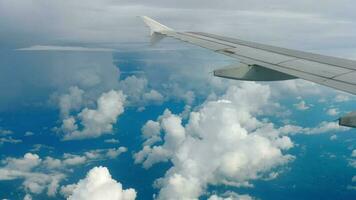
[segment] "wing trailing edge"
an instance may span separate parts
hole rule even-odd
[[[230,65],[222,69],[214,70],[214,76],[225,78],[238,80],[253,81],[277,81],[294,79],[298,78],[293,76],[273,70],[256,65],[249,65],[241,63],[237,64]]]

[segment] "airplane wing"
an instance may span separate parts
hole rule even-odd
[[[159,23],[150,18],[144,16],[142,20],[150,27],[153,43],[164,37],[171,37],[189,43],[200,46],[231,57],[237,58],[242,65],[238,66],[230,66],[225,69],[215,70],[213,75],[228,78],[246,80],[260,81],[283,80],[295,78],[300,78],[347,92],[352,94],[356,94],[356,61],[326,56],[294,50],[266,45],[207,33],[197,32],[178,32]]]
[[[284,80],[296,78],[300,78],[350,93],[356,95],[356,61],[326,56],[294,50],[266,45],[207,33],[197,32],[178,32],[148,17],[144,16],[142,18],[151,31],[151,42],[154,43],[165,37],[171,37],[189,43],[238,59],[240,64],[230,66],[220,69],[214,71],[214,75],[221,77],[240,80],[261,81],[269,81]],[[346,119],[340,118],[340,125],[356,127],[356,113],[346,116]]]

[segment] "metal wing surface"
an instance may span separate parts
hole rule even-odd
[[[356,61],[321,55],[267,45],[211,34],[198,32],[178,32],[159,23],[147,17],[142,17],[146,24],[150,27],[151,31],[152,41],[156,42],[164,36],[173,38],[205,48],[237,59],[243,64],[242,69],[236,70],[232,68],[220,70],[216,70],[214,74],[221,77],[245,80],[284,80],[294,78],[300,78],[354,94],[356,94]]]

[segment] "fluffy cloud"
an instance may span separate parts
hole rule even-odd
[[[164,97],[158,91],[151,89],[150,91],[148,87],[148,82],[146,78],[139,78],[133,75],[134,76],[129,76],[125,78],[126,79],[120,81],[119,86],[120,84],[120,89],[128,96],[128,100],[129,104],[134,105],[144,105],[152,103],[156,104],[160,104],[164,101]]]
[[[69,185],[62,188],[62,193],[68,195],[68,200],[99,200],[103,199],[110,200],[134,200],[136,197],[136,191],[133,189],[123,189],[122,184],[113,179],[110,174],[108,169],[105,167],[95,167],[90,170],[85,178],[81,180],[76,184]]]
[[[328,109],[326,113],[331,116],[335,116],[339,114],[340,113],[338,109],[336,108],[331,108],[329,109]]]
[[[295,109],[302,110],[307,110],[311,107],[308,105],[307,104],[304,100],[302,100],[298,103],[293,105],[297,108]]]
[[[229,192],[227,193],[222,196],[215,195],[215,194],[210,196],[208,199],[209,200],[253,200],[253,198],[251,196],[247,195],[241,195],[231,192]]]
[[[312,128],[304,128],[303,131],[306,134],[317,134],[324,133],[337,132],[341,132],[350,130],[350,128],[340,126],[338,123],[339,122],[324,122],[326,121],[322,122],[316,127]]]
[[[280,133],[285,135],[304,134],[316,134],[329,133],[344,132],[350,130],[350,128],[341,126],[337,123],[339,122],[331,122],[323,121],[316,126],[314,127],[307,127],[305,128],[300,126],[294,125],[286,125],[282,127],[279,128]],[[334,139],[337,137],[333,137]]]
[[[64,94],[59,97],[59,105],[60,111],[63,116],[68,116],[73,109],[76,110],[80,109],[82,104],[84,91],[77,87],[77,86],[73,86],[69,88],[69,92],[68,94]]]
[[[0,170],[0,180],[5,180],[24,179],[22,184],[26,191],[36,194],[42,193],[47,188],[47,195],[51,196],[55,195],[58,186],[58,182],[66,176],[64,174],[59,172],[43,173],[37,171],[42,163],[42,161],[37,154],[28,153],[22,158],[7,158],[1,162],[5,164]]]
[[[263,3],[255,1],[248,4],[242,1],[225,1],[223,5],[196,1],[195,3],[184,1],[175,4],[159,1],[153,1],[149,3],[138,1],[126,1],[117,3],[110,1],[104,1],[93,3],[88,3],[83,1],[73,2],[49,2],[40,1],[30,4],[19,1],[12,1],[6,0],[1,2],[0,11],[0,17],[3,42],[10,43],[10,46],[17,45],[23,46],[30,41],[31,45],[37,43],[64,43],[64,47],[70,43],[82,43],[87,46],[94,42],[98,46],[115,46],[117,40],[127,41],[127,36],[136,42],[146,40],[147,33],[142,23],[135,16],[144,13],[178,29],[189,30],[193,29],[233,36],[240,36],[241,38],[295,48],[323,51],[326,45],[331,49],[339,49],[342,43],[349,45],[351,38],[355,36],[350,29],[353,20],[348,16],[354,16],[352,11],[345,7],[346,3],[329,2],[319,8],[306,1],[302,1],[298,3],[283,3],[279,0],[273,0]],[[174,84],[189,83],[201,91],[201,86],[210,87],[213,81],[216,87],[222,86],[227,81],[211,80],[206,78],[211,69],[215,69],[222,65],[200,52],[201,56],[210,66],[195,66],[190,57],[184,62],[180,52],[175,52],[176,59],[170,62],[180,62],[177,66],[180,70],[170,68],[179,74],[170,76],[168,81],[164,81],[169,89],[181,97],[185,96],[187,103],[199,95],[199,91],[194,91],[188,86],[175,88]],[[77,68],[71,63],[61,63],[70,58],[62,59],[62,55],[53,65],[61,64],[66,67],[48,68],[51,79],[50,84],[55,84],[62,81],[81,87],[85,86],[104,85],[109,82],[114,85],[115,77],[117,70],[112,65],[111,55],[106,54],[107,61],[98,67],[89,62],[84,69],[68,70],[68,68]],[[303,91],[307,90],[312,92],[325,90],[315,85],[311,87],[299,87],[301,83],[309,86],[313,84],[303,81],[289,81],[282,84],[276,83],[280,88],[284,87],[285,91]],[[149,90],[144,97],[148,100],[160,100],[163,93],[159,90]],[[336,6],[346,14],[342,18],[334,17],[333,11]],[[277,30],[272,34],[261,34],[259,30],[268,30],[270,29]],[[161,57],[158,61],[150,60],[146,61],[154,65],[166,61]],[[201,13],[197,16],[193,8],[198,5]],[[156,80],[160,73],[154,77],[149,77],[148,80]],[[334,27],[334,31],[330,34],[330,26]],[[97,57],[90,54],[86,54],[86,57]],[[38,21],[41,21],[41,28],[38,28]],[[36,10],[35,14],[29,12],[29,10]],[[141,54],[143,49],[134,47],[140,51]],[[55,55],[49,60],[56,60]],[[236,17],[240,20],[230,20]],[[16,93],[23,94],[25,90]],[[6,77],[9,73],[2,73]],[[310,39],[305,43],[306,37]],[[57,73],[59,68],[62,73]],[[308,34],[297,34],[301,32]],[[321,36],[321,32],[326,35]],[[57,81],[52,83],[52,79]],[[160,82],[156,84],[164,85]],[[9,95],[5,95],[7,100]],[[204,89],[202,93],[206,94]]]
[[[173,114],[167,110],[154,122],[149,120],[143,128],[144,136],[147,140],[142,150],[134,155],[136,163],[142,163],[146,169],[158,162],[171,161],[174,165],[166,173],[164,177],[156,181],[156,185],[160,187],[158,199],[197,199],[204,191],[209,184],[222,184],[234,186],[250,186],[249,181],[268,175],[271,170],[287,163],[294,158],[290,155],[284,155],[282,151],[290,148],[294,145],[287,136],[280,136],[279,130],[274,128],[272,124],[260,121],[254,115],[262,114],[265,107],[269,106],[270,87],[252,83],[244,83],[239,87],[230,87],[226,94],[217,100],[205,102],[198,111],[191,112],[187,124],[183,126],[181,117]],[[161,146],[152,141],[157,141],[156,137],[160,137],[163,142]]]
[[[81,107],[91,101],[92,96],[85,93],[89,93],[91,89],[85,91],[75,86],[69,88],[69,93],[60,95],[58,98],[58,105],[62,118],[62,124],[60,130],[65,133],[64,140],[69,140],[91,138],[95,138],[100,136],[103,134],[111,133],[113,124],[116,123],[117,117],[124,112],[124,106],[143,106],[153,104],[161,104],[164,100],[163,95],[157,91],[149,88],[147,79],[143,78],[138,78],[135,76],[129,76],[123,80],[117,82],[119,90],[113,90],[101,94],[96,103],[97,109],[83,108]],[[75,115],[72,111],[77,111],[81,109],[81,111]]]
[[[338,102],[346,102],[350,100],[350,95],[348,94],[339,94],[335,97],[335,101]]]
[[[356,149],[354,149],[351,154],[351,158],[349,160],[349,165],[354,168],[356,168]],[[353,185],[355,182],[356,184],[356,176],[353,176],[352,179],[351,178],[352,185],[348,185],[347,188],[352,190],[356,190],[356,185]]]
[[[15,139],[11,137],[3,137],[5,138],[0,138],[0,145],[3,145],[5,143],[15,144],[20,143],[23,141],[19,139]]]
[[[26,131],[24,135],[26,136],[30,136],[34,135],[34,132],[28,131]]]
[[[0,136],[4,136],[13,134],[13,131],[5,129],[4,129],[0,127]]]
[[[60,182],[77,167],[86,163],[92,162],[105,159],[114,159],[122,153],[128,150],[124,147],[117,147],[119,148],[101,149],[91,150],[86,152],[81,155],[70,154],[66,153],[61,158],[55,158],[48,156],[42,159],[37,154],[27,153],[21,158],[16,158],[8,157],[0,162],[4,165],[0,167],[0,180],[10,180],[21,179],[23,180],[22,185],[26,192],[34,194],[39,194],[45,191],[48,196],[56,196]]]
[[[111,133],[113,125],[117,121],[117,117],[124,112],[124,108],[125,96],[121,91],[116,91],[112,90],[106,93],[103,93],[97,101],[97,108],[95,109],[84,108],[76,117],[72,116],[64,119],[61,129],[65,132],[64,139],[67,140],[93,138],[101,136],[103,134]],[[80,121],[80,125],[83,127],[80,131],[76,120]]]
[[[32,200],[32,196],[28,194],[26,194],[23,200]]]
[[[0,146],[6,143],[15,144],[20,143],[23,141],[20,139],[15,139],[11,136],[8,136],[14,134],[13,131],[5,129],[2,129],[0,126]]]
[[[105,139],[104,142],[106,143],[110,143],[114,144],[119,143],[119,140],[113,138],[111,139]]]
[[[337,139],[337,135],[332,135],[331,137],[330,135],[330,140],[336,140]]]

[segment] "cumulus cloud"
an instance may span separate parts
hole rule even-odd
[[[295,108],[299,110],[304,110],[302,111],[307,110],[311,107],[303,100],[302,99],[299,103],[295,104],[294,103]]]
[[[354,149],[351,154],[351,158],[349,160],[349,165],[354,168],[356,168],[356,149]],[[347,188],[352,190],[356,190],[356,185],[348,185]],[[352,184],[356,182],[356,176],[353,176],[351,180]]]
[[[350,96],[347,94],[338,94],[335,98],[335,102],[346,102],[350,100]]]
[[[215,194],[210,196],[208,199],[209,200],[251,200],[255,199],[253,198],[249,195],[242,195],[231,192],[228,192],[226,193],[221,196]]]
[[[68,173],[72,173],[74,168],[84,164],[99,160],[114,159],[122,153],[128,150],[124,147],[117,147],[119,148],[101,149],[91,150],[83,153],[82,155],[78,155],[65,153],[62,157],[56,158],[48,156],[42,158],[37,154],[27,153],[21,158],[8,157],[1,161],[2,165],[0,168],[0,180],[13,180],[18,179],[23,180],[22,185],[26,192],[34,194],[39,194],[45,191],[48,196],[56,196],[61,181],[66,178]]]
[[[60,111],[63,116],[68,116],[72,110],[78,110],[82,106],[83,98],[84,91],[77,87],[77,86],[73,86],[69,88],[69,92],[68,94],[64,94],[59,97],[59,105]]]
[[[61,129],[65,132],[64,139],[67,140],[93,138],[101,136],[103,134],[107,134],[112,132],[113,124],[117,122],[117,117],[124,112],[124,108],[125,96],[121,91],[116,91],[112,90],[102,94],[97,101],[97,108],[95,109],[84,108],[77,116],[71,116],[63,120],[63,123]],[[80,130],[77,123],[79,123],[83,128]]]
[[[289,124],[279,128],[280,133],[283,134],[287,135],[302,134],[315,134],[330,133],[343,132],[351,130],[349,129],[351,128],[340,126],[337,122],[331,121],[333,122],[323,121],[316,126],[314,127],[303,127]],[[335,136],[330,139],[336,139],[336,135],[333,135]]]
[[[317,134],[324,133],[337,132],[341,132],[350,130],[350,128],[341,126],[337,123],[339,122],[324,122],[326,121],[322,122],[316,127],[312,128],[304,128],[304,133],[309,134]]]
[[[14,132],[12,130],[4,129],[0,127],[0,146],[6,143],[15,144],[20,143],[23,141],[20,139],[14,139],[12,136],[8,136],[14,134]]]
[[[58,172],[46,173],[42,173],[37,170],[42,163],[42,161],[37,154],[26,153],[23,158],[7,158],[3,160],[4,166],[0,168],[0,180],[6,180],[23,179],[22,185],[26,191],[36,194],[42,193],[46,188],[48,196],[52,196],[56,194],[56,189],[58,186],[58,182],[64,178],[64,174]]]
[[[331,137],[330,135],[330,140],[336,140],[337,139],[337,135],[332,135]]]
[[[13,131],[12,130],[4,129],[0,127],[0,136],[4,136],[13,134]]]
[[[168,170],[163,178],[157,180],[155,184],[161,188],[157,199],[197,199],[204,191],[208,185],[223,184],[233,186],[251,186],[250,180],[258,179],[269,174],[271,170],[290,162],[294,156],[282,153],[294,145],[287,136],[280,136],[279,131],[271,124],[260,121],[255,116],[263,113],[263,107],[269,106],[270,91],[269,87],[253,83],[245,83],[238,87],[230,87],[226,94],[217,100],[205,102],[198,111],[191,112],[187,124],[183,125],[181,117],[172,113],[168,110],[155,122],[149,120],[143,128],[144,136],[147,140],[142,150],[135,154],[135,163],[142,163],[145,168],[150,168],[154,163],[169,161],[173,162],[173,167]],[[158,139],[149,140],[158,136],[164,142],[160,145],[154,142]]]
[[[148,80],[145,78],[140,78],[133,75],[134,76],[129,76],[125,78],[126,79],[120,81],[119,85],[120,89],[128,96],[128,100],[129,104],[134,105],[145,105],[153,103],[154,104],[161,104],[164,100],[164,98],[162,94],[157,91],[153,89],[149,90],[148,85]]]
[[[68,93],[60,95],[58,98],[58,105],[62,118],[62,124],[60,128],[60,131],[64,132],[64,140],[69,140],[91,138],[95,138],[112,132],[112,126],[116,123],[118,116],[122,114],[124,110],[124,106],[144,106],[152,104],[161,104],[164,100],[163,95],[148,86],[148,81],[144,78],[138,78],[135,76],[129,76],[122,80],[117,82],[119,90],[113,90],[101,94],[96,103],[96,109],[92,109],[82,106],[90,102],[91,97],[86,94],[90,89],[85,91],[76,86],[70,87]],[[73,112],[81,110],[78,113]]]
[[[0,138],[0,145],[2,145],[6,143],[15,144],[20,143],[23,141],[20,139],[15,139],[11,137],[3,137],[5,138]]]
[[[108,168],[99,166],[101,167],[95,167],[88,172],[87,176],[83,179],[81,179],[78,183],[62,187],[62,194],[68,194],[68,200],[99,200],[103,199],[110,200],[132,200],[136,199],[136,192],[133,188],[128,189],[124,189],[121,183],[113,179],[110,174]]]
[[[110,139],[105,139],[104,142],[106,143],[110,143],[115,144],[119,143],[119,140],[112,138]]]
[[[24,135],[26,136],[30,136],[34,135],[34,132],[30,131],[26,131]]]
[[[26,194],[23,200],[32,200],[32,196],[28,194]]]
[[[321,8],[315,6],[306,1],[298,3],[283,3],[279,0],[264,2],[256,2],[247,4],[242,1],[225,1],[223,5],[214,3],[182,1],[174,4],[160,1],[147,2],[126,1],[118,3],[110,1],[103,1],[94,3],[72,2],[45,2],[41,1],[31,4],[18,1],[1,1],[1,25],[3,42],[12,43],[27,43],[23,41],[30,41],[31,45],[38,40],[46,40],[40,43],[65,43],[59,46],[67,48],[66,43],[94,43],[100,46],[114,46],[116,40],[127,41],[127,37],[133,38],[135,42],[146,40],[147,33],[142,24],[135,16],[143,13],[155,17],[168,25],[184,30],[199,30],[233,36],[289,47],[298,47],[302,49],[310,49],[322,51],[326,45],[340,49],[340,42],[344,42],[349,45],[350,37],[354,37],[350,30],[352,20],[341,19],[333,16],[332,8],[338,7],[342,10],[350,10],[341,3],[328,3]],[[165,82],[168,88],[172,89],[175,83],[189,82],[201,90],[200,86],[211,87],[212,81],[216,87],[223,86],[225,81],[218,79],[201,82],[202,79],[207,80],[205,74],[218,67],[220,63],[207,60],[208,65],[213,66],[203,68],[195,66],[192,62],[188,64],[181,60],[181,53],[176,53],[181,71],[173,70],[182,73],[177,76],[173,75],[168,78],[174,83]],[[105,70],[99,70],[95,66],[92,73],[88,73],[89,66],[77,73],[59,73],[55,70],[51,74],[73,85],[72,76],[82,85],[97,85],[108,80],[115,80],[112,66],[105,62]],[[296,91],[311,91],[315,93],[317,86],[300,88],[298,84],[312,85],[305,81],[291,81],[278,85],[282,87],[288,85]],[[200,94],[187,86],[182,90],[171,90],[181,97],[185,96],[187,103]],[[161,100],[161,90],[149,90],[144,97],[148,100]],[[261,34],[259,30],[268,30],[270,29],[277,30],[272,34]],[[53,45],[32,47],[35,49],[53,49]],[[193,8],[198,5],[201,13],[197,16]],[[330,26],[335,27],[334,32],[330,34]],[[27,10],[37,10],[34,15]],[[349,11],[347,16],[353,16],[353,11]],[[38,28],[38,20],[42,22],[41,28]],[[304,42],[306,37],[310,38],[308,42]],[[165,62],[161,57],[158,62]],[[236,17],[240,20],[230,20]],[[321,38],[320,33],[326,34]],[[311,10],[300,9],[306,7]],[[178,80],[184,76],[188,78]],[[21,26],[21,32],[17,28]],[[11,34],[14,32],[23,34]],[[297,34],[301,32],[309,34]],[[341,37],[347,33],[347,37]],[[282,91],[293,91],[288,89]],[[48,13],[48,9],[53,11]],[[53,17],[43,17],[49,15]],[[208,59],[206,55],[203,59]],[[157,74],[153,79],[157,78]]]
[[[331,108],[329,109],[328,109],[326,113],[331,116],[335,116],[339,114],[340,113],[338,109],[336,108]]]

